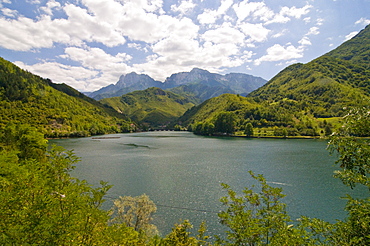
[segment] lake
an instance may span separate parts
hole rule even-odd
[[[187,132],[173,132],[160,131],[154,132],[106,135],[103,137],[115,137],[102,139],[87,138],[50,140],[49,143],[54,143],[74,152],[81,160],[71,175],[86,180],[91,184],[98,185],[100,180],[106,181],[115,186],[108,193],[105,209],[111,208],[113,199],[126,195],[137,196],[145,193],[155,202],[158,208],[154,222],[163,234],[169,233],[174,224],[188,218],[197,229],[202,220],[206,221],[211,235],[220,234],[225,230],[218,222],[217,213],[223,208],[219,199],[227,193],[221,188],[220,183],[229,184],[234,190],[239,192],[245,187],[249,187],[255,183],[248,173],[250,169],[256,174],[263,174],[270,185],[283,188],[283,193],[287,195],[283,200],[287,205],[288,212],[293,220],[303,215],[318,218],[333,222],[337,219],[343,219],[346,215],[344,211],[345,200],[339,199],[351,190],[344,186],[340,180],[333,178],[333,171],[337,169],[334,165],[337,156],[330,156],[326,148],[327,141],[314,139],[255,139],[224,137],[211,137],[197,136]],[[362,195],[360,190],[350,192],[356,196]]]

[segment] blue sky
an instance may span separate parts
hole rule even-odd
[[[131,72],[144,73],[162,82],[173,73],[188,71],[195,67],[222,74],[233,72],[239,72],[261,77],[268,80],[288,65],[299,62],[306,63],[335,48],[346,40],[352,37],[370,23],[370,0],[199,0],[70,0],[66,1],[50,0],[0,0],[0,56],[27,70],[58,83],[66,83],[81,91],[93,91],[118,81],[120,75]]]

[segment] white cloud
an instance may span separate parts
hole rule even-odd
[[[223,25],[215,29],[206,31],[202,36],[202,38],[206,41],[218,44],[219,43],[227,43],[242,44],[244,41],[245,36],[243,33],[236,29],[232,27],[230,23],[224,23]]]
[[[300,41],[297,42],[302,46],[307,46],[312,45],[312,44],[307,36],[303,37]]]
[[[238,21],[241,22],[243,21],[254,12],[260,9],[266,8],[266,7],[265,3],[261,2],[253,2],[243,1],[241,2],[233,5],[233,8],[238,18]]]
[[[177,18],[162,14],[162,7],[163,3],[161,0],[153,1],[139,0],[141,1],[125,1],[123,6],[120,2],[112,0],[100,1],[86,0],[82,0],[86,8],[70,4],[60,6],[58,2],[54,1],[50,1],[41,9],[49,15],[40,16],[37,20],[24,17],[20,17],[15,20],[11,20],[4,18],[0,18],[0,24],[3,28],[0,34],[0,46],[8,49],[25,51],[42,48],[50,48],[56,43],[79,45],[85,42],[99,42],[109,47],[113,47],[124,44],[127,37],[131,40],[143,41],[149,43],[154,43],[167,37],[173,32],[177,32],[188,35],[196,36],[199,29],[189,18]],[[67,18],[51,19],[52,10],[60,7],[67,16]]]
[[[16,17],[18,15],[18,11],[7,8],[2,8],[1,11],[3,14],[4,15],[10,17]]]
[[[65,54],[62,58],[67,58],[81,63],[85,67],[96,70],[103,70],[108,68],[112,66],[112,64],[118,64],[122,63],[125,67],[125,63],[132,59],[132,57],[124,53],[119,53],[115,56],[108,54],[103,50],[99,48],[90,48],[88,47],[84,49],[77,47],[69,47],[65,49]]]
[[[304,15],[308,14],[310,9],[314,6],[311,5],[305,5],[304,7],[300,8],[298,8],[294,6],[290,8],[285,6],[281,8],[280,14],[293,17],[297,19],[299,19]]]
[[[316,27],[312,27],[308,30],[310,31],[306,34],[306,36],[311,35],[317,35],[321,32],[319,32],[319,28],[315,26]]]
[[[369,25],[370,23],[370,19],[362,18],[355,22],[356,26],[358,24],[365,25]]]
[[[193,10],[196,5],[196,4],[193,3],[193,0],[182,0],[180,4],[178,5],[173,5],[171,6],[171,10],[175,12],[179,12],[183,14],[185,14],[190,11]]]
[[[294,6],[290,8],[285,6],[281,8],[281,9],[277,14],[272,10],[263,2],[252,2],[244,1],[233,5],[233,8],[238,18],[238,22],[243,22],[247,17],[251,17],[249,19],[253,21],[259,20],[265,22],[264,24],[279,23],[286,23],[291,20],[290,16],[299,20],[303,15],[307,15],[312,7],[311,5],[306,5],[302,8],[298,8]]]
[[[232,5],[233,4],[233,0],[221,0],[221,4],[219,8],[217,10],[205,9],[205,11],[197,17],[200,24],[212,24],[216,22],[216,20],[226,13]]]
[[[294,59],[303,57],[303,49],[301,48],[297,48],[290,44],[289,44],[285,47],[279,44],[275,44],[267,49],[267,55],[263,56],[260,58],[255,60],[254,63],[255,65],[259,65],[263,62],[267,61],[268,62],[272,62],[286,60]]]
[[[65,54],[59,57],[76,62],[82,65],[78,66],[72,66],[54,62],[48,62],[46,61],[32,65],[27,65],[22,62],[14,62],[19,66],[45,78],[52,78],[53,82],[60,83],[66,83],[81,91],[89,91],[96,90],[104,86],[106,86],[117,81],[118,77],[122,74],[133,70],[132,68],[126,64],[132,57],[124,53],[119,53],[114,56],[106,53],[101,49],[87,47],[83,48],[77,47],[69,47],[65,49]]]
[[[345,40],[343,41],[346,41],[352,38],[360,32],[356,31],[353,31],[355,32],[352,32],[345,36]]]
[[[249,36],[251,40],[251,41],[262,42],[266,40],[268,35],[270,32],[270,30],[264,27],[261,23],[257,24],[244,23],[239,26],[245,35]]]
[[[90,70],[82,67],[65,65],[55,62],[44,62],[33,65],[27,65],[22,62],[18,61],[14,63],[20,67],[33,73],[45,78],[52,78],[53,82],[58,83],[65,83],[69,85],[78,90],[85,91],[87,86],[86,81],[98,75],[97,71]],[[99,85],[94,85],[95,89],[99,88]]]
[[[46,6],[41,7],[39,8],[47,14],[50,15],[54,14],[52,12],[54,8],[59,9],[60,9],[61,5],[60,3],[55,1],[56,0],[49,0],[51,1],[47,2]]]
[[[316,21],[318,26],[319,26],[323,25],[325,20],[321,18],[318,18]]]

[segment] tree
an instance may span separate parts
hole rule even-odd
[[[101,181],[101,187],[93,188],[86,182],[71,177],[70,173],[78,159],[71,151],[67,151],[60,147],[54,146],[47,152],[44,148],[46,143],[41,134],[37,134],[37,129],[25,126],[19,126],[0,132],[0,184],[0,245],[113,245],[113,241],[118,244],[137,245],[138,235],[133,229],[112,226],[108,226],[109,212],[101,209],[105,195],[111,186]],[[23,148],[28,151],[24,153],[18,148]],[[36,158],[36,154],[41,156]],[[7,136],[12,138],[3,138]]]
[[[226,240],[218,237],[217,242],[223,245],[260,245],[264,244],[279,245],[295,245],[303,242],[297,230],[293,228],[293,225],[288,225],[291,221],[286,211],[286,205],[280,201],[284,196],[281,188],[275,188],[268,185],[265,179],[262,175],[255,175],[250,171],[251,177],[258,181],[261,187],[261,191],[257,192],[253,191],[254,186],[243,190],[243,195],[239,196],[227,184],[222,184],[223,188],[228,191],[228,196],[221,199],[221,203],[228,208],[218,214],[221,224],[226,225],[229,229]]]
[[[150,223],[153,219],[152,214],[156,212],[157,208],[153,201],[148,198],[150,197],[144,194],[139,196],[135,197],[128,196],[120,197],[114,201],[113,211],[114,217],[112,222],[117,223],[124,224],[125,226],[134,228],[134,230],[147,236],[153,236],[159,233],[158,232],[156,226]]]
[[[370,108],[368,107],[351,109],[348,114],[344,117],[344,123],[338,132],[332,134],[328,147],[331,152],[337,152],[339,155],[338,163],[342,169],[335,172],[335,176],[341,179],[344,184],[352,188],[359,186],[365,186],[368,193],[370,190],[370,142],[368,138],[359,138],[370,136]],[[355,198],[347,195],[347,202],[346,209],[349,215],[346,220],[338,223],[335,228],[334,237],[341,238],[342,244],[351,245],[370,245],[370,199],[369,192],[367,198],[363,199]]]
[[[235,115],[231,112],[221,112],[216,116],[214,121],[216,122],[214,124],[215,128],[215,132],[219,133],[223,133],[230,134],[234,133],[234,130],[236,123]]]
[[[207,122],[205,122],[202,127],[201,133],[203,134],[201,135],[212,135],[214,132],[215,127],[213,123]]]
[[[245,129],[245,133],[247,137],[249,137],[253,136],[254,132],[253,134],[253,126],[250,122],[246,124]]]

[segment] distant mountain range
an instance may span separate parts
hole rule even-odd
[[[246,95],[256,89],[264,85],[267,81],[259,77],[240,73],[233,73],[222,75],[214,73],[198,68],[194,68],[189,72],[182,72],[173,74],[162,83],[153,79],[149,76],[144,74],[138,74],[134,72],[121,76],[119,80],[115,85],[111,84],[87,95],[96,100],[100,100],[100,99],[119,96],[138,90],[144,90],[151,87],[155,87],[163,89],[170,89],[170,90],[183,95],[193,97],[195,103],[199,103],[212,97],[218,96],[222,94],[227,93]]]

